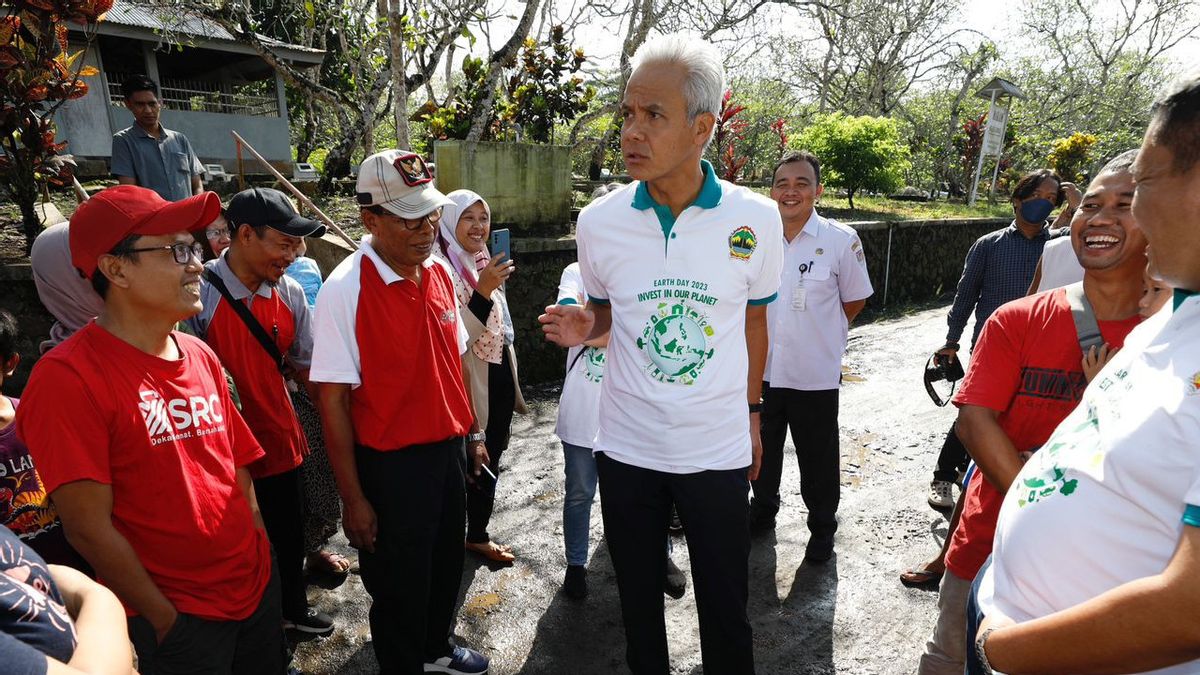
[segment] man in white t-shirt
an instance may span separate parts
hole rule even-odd
[[[1130,333],[1123,348],[1092,381],[1080,404],[1018,474],[1001,507],[991,568],[980,576],[977,595],[984,621],[976,636],[974,672],[1149,672],[1178,675],[1200,672],[1200,517],[1200,297],[1200,133],[1200,73],[1194,73],[1159,99],[1133,170],[1136,188],[1132,209],[1153,250],[1157,272],[1176,289],[1172,311],[1161,311]]]
[[[539,318],[549,341],[572,347],[611,330],[595,446],[606,538],[618,581],[627,645],[626,657],[633,673],[666,673],[670,668],[662,604],[668,524],[673,503],[686,530],[698,607],[703,664],[706,673],[754,673],[752,633],[747,615],[749,538],[747,492],[758,472],[761,381],[768,349],[766,305],[776,297],[782,260],[782,226],[775,203],[751,191],[716,179],[712,166],[700,159],[716,125],[725,83],[721,54],[704,42],[676,34],[647,42],[633,58],[633,70],[623,95],[621,145],[627,169],[637,181],[594,202],[580,214],[578,229],[580,268],[590,297],[585,306],[555,304]]]
[[[837,417],[842,358],[846,345],[849,324],[860,311],[873,291],[867,271],[862,243],[855,230],[818,214],[813,205],[822,193],[819,159],[808,152],[787,154],[775,167],[771,192],[783,220],[785,255],[780,287],[784,298],[768,306],[770,349],[764,384],[764,409],[762,419],[763,463],[759,478],[753,482],[751,529],[757,532],[772,531],[780,503],[779,489],[783,465],[783,446],[790,426],[800,469],[802,498],[808,511],[807,522],[810,533],[805,558],[814,563],[824,562],[832,556],[840,489],[839,435]]]

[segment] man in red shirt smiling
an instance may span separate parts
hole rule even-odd
[[[309,449],[289,394],[283,372],[306,384],[312,351],[311,317],[302,286],[282,272],[297,258],[305,236],[322,236],[325,226],[299,215],[283,193],[269,188],[251,188],[233,196],[226,211],[234,239],[222,256],[207,265],[201,293],[203,310],[188,321],[196,335],[208,342],[232,376],[242,403],[242,414],[255,437],[262,445],[267,456],[248,467],[255,484],[255,489],[279,570],[285,626],[307,633],[326,634],[334,630],[331,618],[308,606],[303,575],[303,504],[299,468]],[[246,319],[255,323],[275,348],[272,354],[259,342]],[[233,303],[241,303],[251,315],[243,319]]]
[[[1001,502],[1026,458],[1044,444],[1056,427],[1079,403],[1087,384],[1082,367],[1083,356],[1068,294],[1078,290],[1075,285],[1029,296],[1002,305],[984,324],[961,389],[952,400],[960,408],[955,429],[978,467],[966,489],[962,516],[946,555],[947,571],[940,585],[938,622],[919,664],[918,675],[957,675],[963,672],[967,646],[966,607],[970,585],[991,552]],[[1146,240],[1131,213],[1134,185],[1130,170],[1134,153],[1123,154],[1106,165],[1091,183],[1071,224],[1072,245],[1085,273],[1081,291],[1091,306],[1102,337],[1112,351],[1121,347],[1127,334],[1141,321],[1137,306],[1143,292],[1142,273],[1146,265]]]
[[[117,186],[97,194],[74,213],[70,235],[72,262],[105,301],[98,318],[41,358],[31,375],[17,419],[17,432],[30,449],[47,490],[58,509],[69,540],[124,603],[141,673],[182,672],[283,673],[285,665],[278,587],[247,466],[264,455],[231,401],[220,364],[204,342],[173,330],[177,322],[200,311],[201,248],[191,234],[213,220],[221,207],[216,194],[206,193],[171,204],[144,187]]]

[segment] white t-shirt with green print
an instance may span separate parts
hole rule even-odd
[[[1175,309],[1169,306],[1131,332],[1120,350],[1088,387],[1081,402],[1022,469],[1003,501],[995,537],[992,565],[981,582],[978,602],[985,615],[1001,614],[1021,623],[1074,606],[1125,583],[1161,573],[1170,561],[1185,527],[1200,526],[1200,298],[1177,293]],[[1173,675],[1200,672],[1200,660],[1152,672]]]
[[[704,185],[695,201],[675,218],[665,206],[656,203],[641,181],[612,192],[589,205],[579,216],[577,235],[581,273],[591,301],[611,305],[612,325],[599,406],[599,428],[593,449],[623,463],[654,470],[680,474],[747,467],[751,464],[747,399],[748,360],[745,333],[747,306],[771,303],[778,291],[783,254],[782,224],[775,202],[746,188],[717,180],[710,165],[704,162]]]

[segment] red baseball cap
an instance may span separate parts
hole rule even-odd
[[[222,207],[218,194],[207,192],[176,202],[167,201],[153,190],[131,185],[118,185],[101,191],[80,205],[70,219],[69,232],[69,245],[73,265],[87,279],[96,272],[98,258],[108,253],[125,238],[134,235],[155,236],[202,229],[217,218]]]

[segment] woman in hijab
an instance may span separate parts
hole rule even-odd
[[[490,232],[490,209],[481,196],[468,190],[457,190],[446,195],[454,204],[444,207],[439,227],[439,253],[452,269],[452,277],[469,337],[464,363],[475,414],[481,428],[485,430],[485,444],[489,459],[487,467],[495,477],[500,474],[500,458],[508,445],[513,412],[526,413],[526,408],[519,386],[516,357],[513,347],[514,331],[503,285],[514,270],[512,261],[502,261],[502,255],[490,256],[485,244]],[[510,563],[516,558],[510,547],[493,542],[487,530],[494,505],[495,483],[485,471],[468,486],[466,549],[497,562]]]
[[[103,308],[103,302],[88,282],[72,265],[68,236],[68,223],[61,223],[47,228],[35,239],[30,256],[33,279],[41,302],[56,320],[51,328],[49,339],[40,343],[40,350],[43,354],[69,337],[96,317]]]

